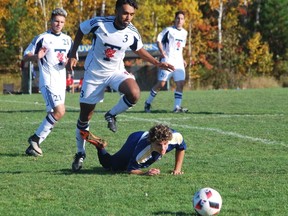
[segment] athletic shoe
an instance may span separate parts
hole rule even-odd
[[[176,113],[187,113],[188,111],[188,109],[186,108],[180,107],[178,107],[174,109],[173,112]]]
[[[35,156],[33,157],[43,156],[43,154],[39,154],[35,151],[31,145],[29,145],[25,152],[28,156]]]
[[[42,152],[43,153],[41,148],[40,147],[39,142],[38,144],[39,140],[39,139],[35,134],[33,135],[30,137],[29,136],[28,142],[33,149],[38,155],[38,156],[42,156]]]
[[[72,164],[72,171],[76,172],[80,170],[82,168],[83,162],[86,157],[86,154],[81,152],[79,152],[75,154],[73,163]]]
[[[117,130],[116,121],[116,117],[115,115],[111,115],[109,112],[109,111],[105,114],[104,118],[105,116],[105,119],[108,123],[107,127],[113,132],[116,132]]]
[[[89,142],[98,148],[102,149],[103,148],[107,146],[107,142],[103,139],[99,137],[98,137],[90,132],[91,131],[84,130],[80,130],[80,133],[83,139]]]
[[[144,110],[146,113],[150,113],[151,112],[150,108],[151,110],[151,104],[150,104],[146,102],[145,103]]]

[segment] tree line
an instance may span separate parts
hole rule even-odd
[[[185,28],[189,33],[184,56],[188,63],[187,70],[187,86],[194,88],[210,85],[214,88],[232,88],[241,87],[245,81],[255,77],[272,77],[284,85],[288,84],[288,15],[287,11],[288,5],[288,0],[148,0],[138,1],[139,8],[136,13],[133,23],[141,34],[143,42],[148,43],[155,42],[157,35],[164,27],[173,25],[174,13],[178,10],[184,10],[186,19]],[[116,0],[0,0],[0,73],[19,73],[23,51],[35,36],[43,32],[49,28],[49,22],[51,11],[57,7],[63,7],[68,13],[64,31],[73,38],[81,22],[96,16],[106,16],[114,14]],[[83,44],[90,44],[91,38],[87,37],[83,40]]]

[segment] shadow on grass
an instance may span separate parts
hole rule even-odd
[[[89,169],[81,169],[80,171],[76,172],[74,172],[70,169],[49,170],[37,171],[37,173],[51,173],[55,175],[79,175],[77,174],[84,175],[106,175],[123,174],[123,175],[126,173],[117,173],[109,171],[104,170],[102,167],[95,167],[97,168]],[[30,171],[24,170],[26,171],[0,171],[0,174],[19,174],[28,173],[32,173],[36,172],[34,170]]]
[[[22,153],[0,153],[0,157],[15,157],[24,156],[28,156]]]
[[[120,174],[127,175],[126,173],[122,172],[113,172],[105,169],[101,167],[96,167],[92,169],[82,169],[79,171],[78,172],[74,172],[70,169],[65,169],[55,170],[54,172],[55,174],[72,175],[79,175],[77,174],[86,175],[111,175]]]
[[[178,212],[162,211],[158,211],[160,212],[155,212],[151,214],[154,215],[167,215],[182,216],[189,216],[187,215],[192,216],[196,216],[199,215],[195,212],[191,212],[193,213],[190,212],[188,213],[182,212]]]
[[[45,110],[11,110],[7,111],[9,110],[5,111],[1,110],[0,113],[23,113],[27,112],[28,113],[41,112],[45,112]]]

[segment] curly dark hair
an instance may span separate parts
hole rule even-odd
[[[152,143],[156,143],[155,142],[159,143],[163,141],[168,141],[172,139],[172,133],[171,129],[167,126],[162,124],[157,124],[149,130],[148,140]]]

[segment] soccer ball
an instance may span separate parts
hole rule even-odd
[[[222,199],[219,193],[215,190],[211,188],[207,187],[208,188],[203,188],[196,192],[193,197],[193,207],[197,213],[201,215],[202,216],[209,216],[218,214],[220,212],[222,205]]]

